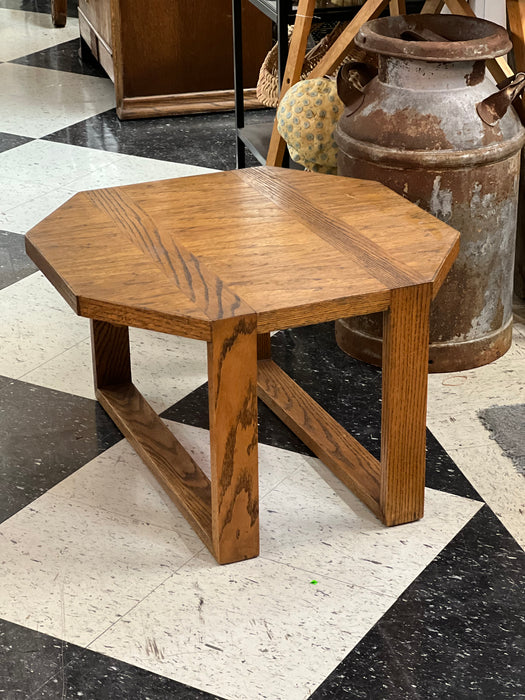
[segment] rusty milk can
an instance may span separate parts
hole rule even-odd
[[[511,345],[513,269],[520,157],[525,131],[511,103],[525,83],[522,73],[499,91],[485,74],[485,60],[506,54],[512,47],[506,30],[482,19],[445,15],[411,15],[376,19],[364,25],[355,40],[359,47],[379,56],[379,73],[360,90],[350,85],[341,72],[338,87],[346,108],[336,130],[338,174],[380,181],[461,232],[461,249],[457,260],[431,307],[430,372],[457,371],[489,363],[506,352]],[[381,364],[382,314],[338,320],[335,337],[341,348],[354,357],[376,364]],[[371,78],[363,68],[364,81]]]

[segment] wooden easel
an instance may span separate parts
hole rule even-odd
[[[359,11],[308,77],[315,78],[331,74],[344,58],[349,46],[364,23],[379,16],[389,4],[390,15],[406,14],[405,0],[367,0]],[[280,100],[289,88],[299,80],[305,54],[307,39],[310,32],[315,6],[315,0],[299,0],[297,14],[291,38],[289,52],[280,95]],[[510,29],[514,45],[518,70],[525,70],[525,0],[507,0]],[[466,0],[427,0],[421,11],[422,15],[439,13],[446,4],[452,13],[475,17],[476,16]],[[267,165],[281,166],[286,148],[286,144],[280,135],[275,120],[266,161]],[[487,61],[487,66],[497,82],[515,74],[505,59],[501,57]]]

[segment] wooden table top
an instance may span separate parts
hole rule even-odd
[[[435,294],[450,268],[459,248],[459,233],[380,184],[375,182],[276,168],[260,167],[79,193],[30,231],[26,238],[27,252],[80,316],[209,340],[211,324],[219,319],[256,313],[260,332],[324,321],[388,308],[391,289],[430,283]]]

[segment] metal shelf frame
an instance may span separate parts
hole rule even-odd
[[[260,163],[264,165],[269,139],[266,134],[273,123],[247,127],[245,125],[245,113],[243,89],[242,5],[240,0],[232,0],[233,30],[234,64],[235,115],[236,131],[236,168],[244,168],[246,164],[246,147],[255,156]],[[279,86],[282,82],[288,54],[288,26],[294,22],[297,4],[294,0],[248,0],[251,4],[255,6],[268,17],[276,26],[276,34],[278,45],[278,74]],[[351,19],[360,10],[359,6],[341,7],[335,5],[317,10],[315,15],[325,21],[335,21]],[[282,165],[286,167],[290,164],[287,152]]]
[[[269,140],[268,131],[273,123],[245,126],[245,111],[243,89],[242,13],[241,0],[232,0],[233,30],[236,143],[236,168],[244,168],[246,164],[246,147],[254,155],[261,164],[265,163]],[[288,25],[294,23],[298,0],[248,0],[276,24],[276,34],[279,48],[278,53],[278,79],[281,86],[288,54]],[[316,9],[316,18],[325,21],[351,20],[362,7],[358,6],[335,6]],[[423,0],[415,0],[407,3],[407,12],[418,12],[424,4]],[[290,162],[287,152],[282,164],[287,168]]]

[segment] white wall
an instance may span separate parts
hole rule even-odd
[[[470,0],[470,4],[477,16],[500,24],[506,27],[506,19],[505,0]]]
[[[470,0],[470,3],[477,16],[482,17],[486,19],[500,24],[506,27],[506,21],[505,0]]]

